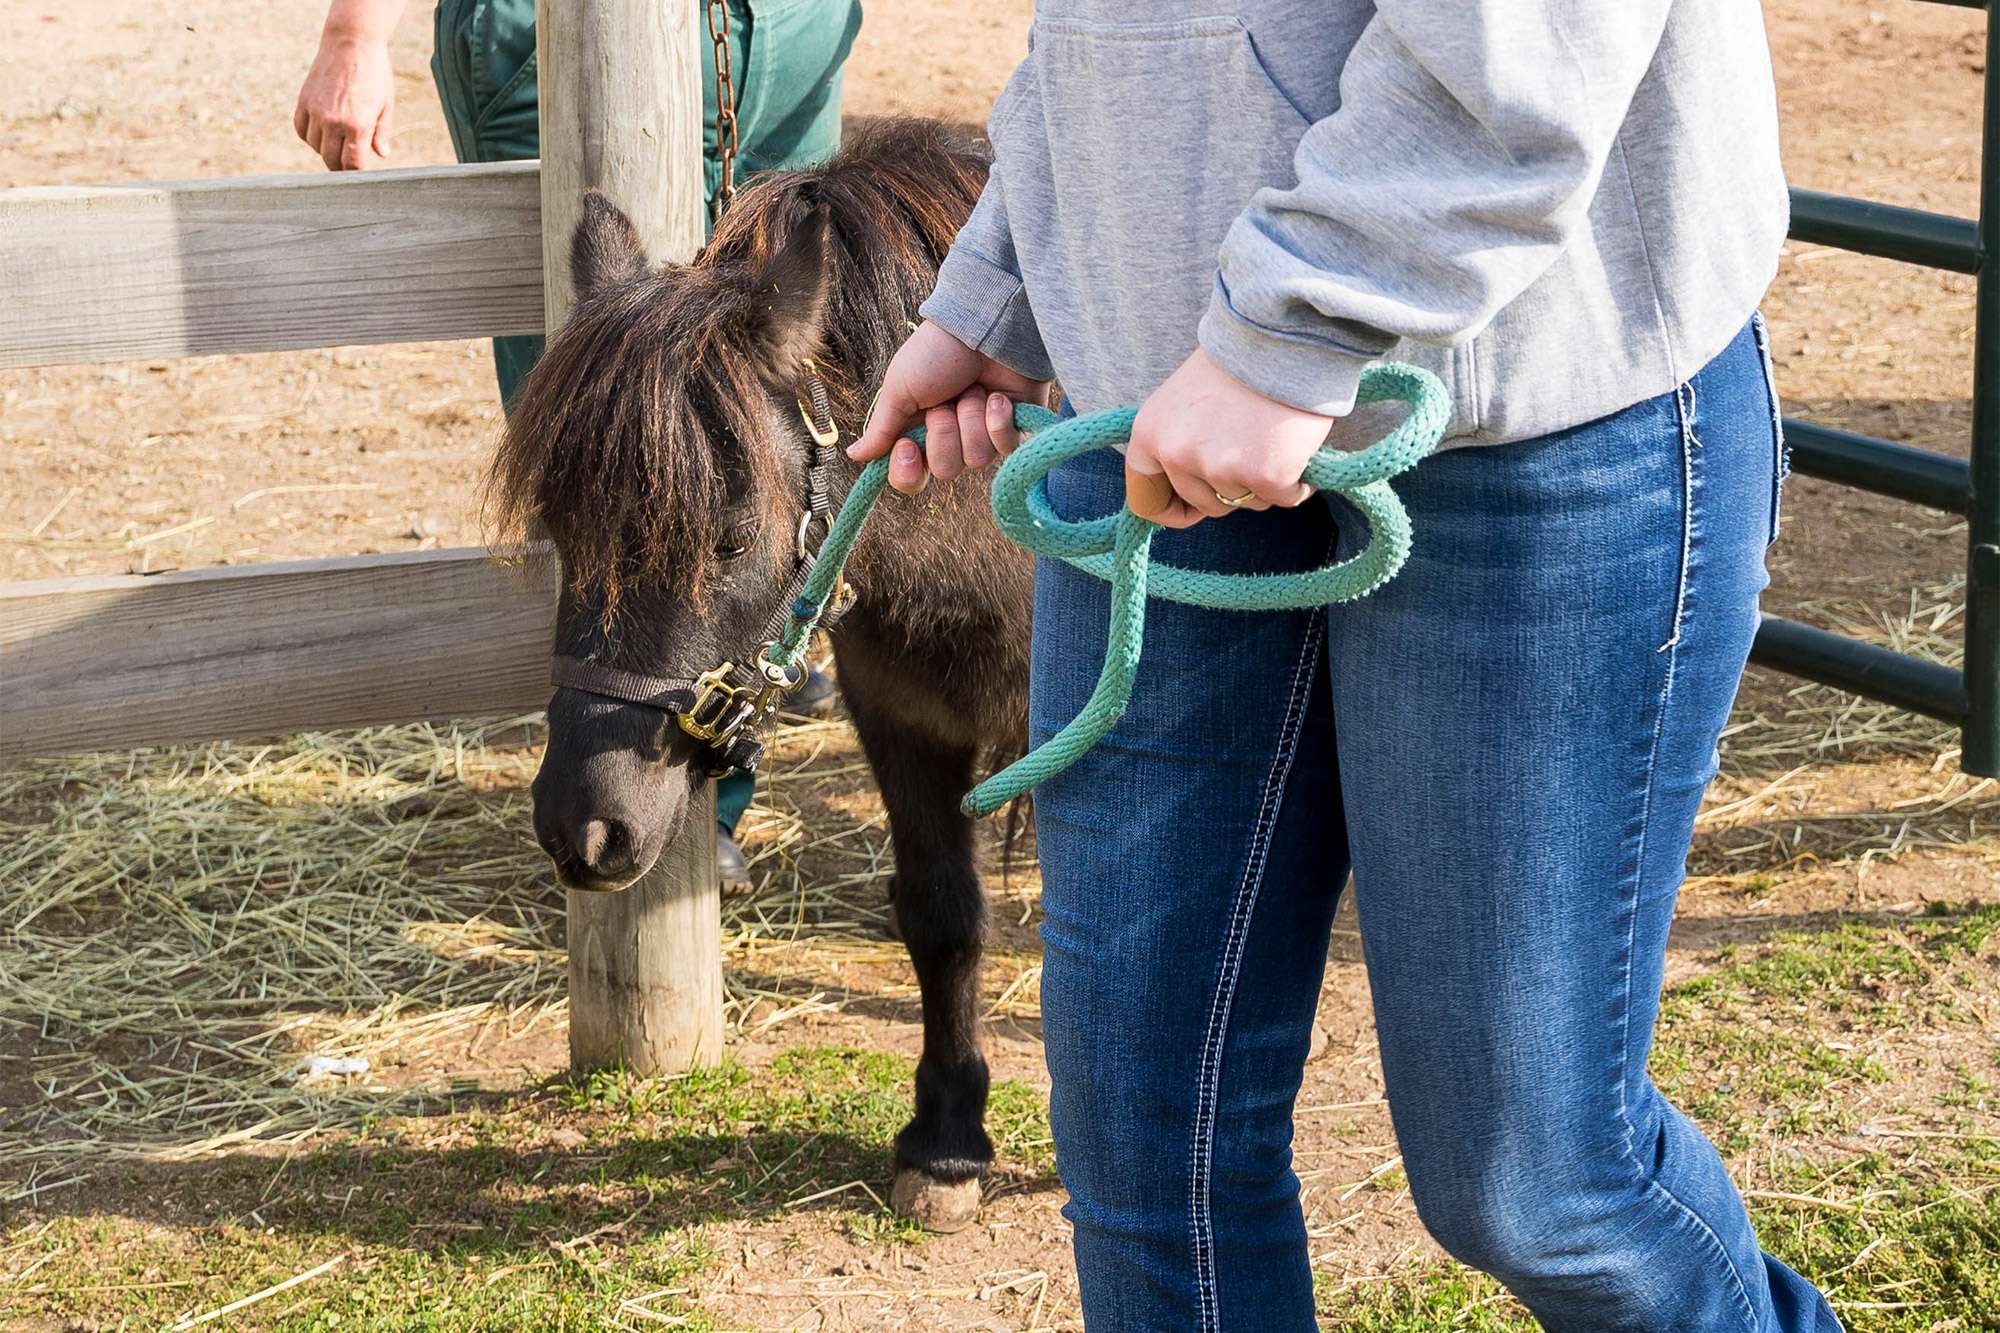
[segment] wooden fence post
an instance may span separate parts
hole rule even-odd
[[[557,328],[572,302],[567,247],[586,187],[600,188],[634,220],[654,261],[687,262],[705,236],[699,17],[697,0],[537,0],[544,268],[547,328]],[[641,1073],[676,1072],[718,1060],[722,1041],[722,990],[713,788],[702,782],[693,798],[685,833],[638,884],[620,894],[569,893],[570,1061],[578,1070],[622,1063]]]

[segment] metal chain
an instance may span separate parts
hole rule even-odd
[[[735,192],[735,161],[738,150],[736,99],[731,57],[728,44],[729,20],[726,0],[707,0],[707,22],[712,44],[717,89],[716,139],[720,168],[720,181],[716,198],[718,214],[727,209]]]

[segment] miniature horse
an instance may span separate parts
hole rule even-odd
[[[591,195],[570,247],[576,306],[521,389],[488,485],[501,536],[546,532],[565,572],[555,637],[558,662],[585,663],[551,699],[547,751],[533,787],[534,828],[565,886],[613,891],[632,884],[683,829],[694,774],[718,767],[712,747],[686,729],[688,694],[618,687],[619,680],[692,684],[721,663],[751,663],[816,534],[809,498],[816,483],[836,510],[857,471],[827,439],[829,422],[850,439],[987,175],[984,147],[934,124],[896,120],[859,129],[836,160],[816,170],[771,174],[740,194],[693,265],[652,267],[629,219],[601,195]],[[847,565],[855,600],[830,630],[840,689],[885,803],[896,856],[889,903],[921,986],[924,1040],[915,1080],[915,1115],[895,1141],[895,1205],[932,1229],[953,1230],[972,1220],[992,1147],[982,1123],[989,1082],[976,1015],[984,912],[969,820],[958,808],[981,766],[1019,752],[1024,743],[1032,562],[994,529],[982,474],[968,474],[914,498],[887,493]]]

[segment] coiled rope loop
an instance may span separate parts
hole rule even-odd
[[[1435,375],[1415,367],[1388,362],[1363,371],[1356,405],[1398,400],[1410,410],[1386,437],[1358,453],[1321,448],[1308,463],[1302,479],[1317,491],[1343,494],[1366,518],[1371,532],[1367,546],[1349,558],[1308,572],[1224,575],[1150,560],[1151,541],[1161,527],[1125,509],[1099,517],[1071,521],[1056,513],[1047,496],[1046,475],[1062,461],[1127,442],[1137,411],[1122,407],[1064,420],[1037,406],[1017,404],[1014,425],[1029,437],[1001,464],[990,488],[994,517],[1005,536],[1030,552],[1059,559],[1112,584],[1105,661],[1098,682],[1079,714],[1045,742],[977,786],[964,800],[966,812],[983,817],[1072,764],[1116,724],[1128,704],[1143,643],[1145,603],[1150,596],[1218,610],[1269,611],[1305,609],[1363,598],[1397,573],[1411,551],[1411,521],[1388,481],[1434,451],[1449,421],[1450,396]],[[866,466],[830,528],[821,556],[782,636],[766,649],[767,660],[780,669],[796,667],[863,523],[886,483],[886,457]],[[921,443],[921,428],[909,433]]]

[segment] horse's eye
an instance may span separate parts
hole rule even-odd
[[[757,529],[754,524],[746,524],[732,529],[725,533],[715,549],[715,554],[720,558],[726,560],[734,560],[748,553],[755,540]]]

